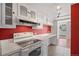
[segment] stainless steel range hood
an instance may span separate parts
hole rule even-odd
[[[19,20],[19,24],[17,25],[21,25],[30,26],[38,25],[37,26],[41,24],[36,22],[26,20],[20,19]]]

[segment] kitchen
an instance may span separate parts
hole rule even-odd
[[[71,35],[70,26],[71,28],[70,23],[71,23],[70,16],[71,12],[70,8],[72,4],[67,3],[61,4],[63,3],[0,3],[0,56],[70,56],[70,41],[71,37],[70,37]]]

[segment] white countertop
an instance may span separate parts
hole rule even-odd
[[[33,36],[34,39],[40,39],[41,40],[48,39],[53,36],[56,36],[56,34],[46,33],[48,34],[42,34]]]
[[[18,42],[23,41],[25,41],[35,39],[44,40],[54,36],[56,36],[56,34],[48,33],[44,34],[34,35],[32,37],[26,38],[21,39],[23,38],[20,39],[22,40],[18,39],[20,40],[16,39],[15,42],[16,42],[20,41]]]
[[[1,46],[1,53],[2,55],[7,55],[19,50],[22,48],[18,46],[18,45],[12,42],[13,39],[6,39],[6,40],[2,40],[0,41],[0,46]],[[44,40],[49,38],[53,36],[57,36],[55,34],[47,33],[47,34],[34,35],[32,37],[26,38],[26,40],[29,40],[29,39],[38,39],[42,41],[42,40]],[[22,41],[23,39],[19,41]],[[24,40],[25,40],[25,39]]]

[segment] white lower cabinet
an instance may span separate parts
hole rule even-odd
[[[42,50],[41,54],[42,52],[42,56],[48,56],[48,46],[43,45],[41,49]]]
[[[48,56],[48,49],[49,41],[50,40],[46,39],[40,43],[42,43],[42,55],[44,56]]]
[[[53,36],[49,38],[49,44],[57,45],[58,39],[57,41],[57,36]]]

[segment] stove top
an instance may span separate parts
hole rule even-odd
[[[25,47],[29,45],[31,45],[35,43],[40,42],[40,40],[36,39],[32,40],[21,42],[16,43],[22,47]]]
[[[32,44],[39,42],[41,41],[37,39],[31,39],[27,40],[27,38],[29,38],[33,36],[33,32],[22,32],[20,33],[14,33],[14,37],[13,35],[14,39],[14,42],[21,46],[21,47],[25,47]],[[19,41],[20,39],[22,41]],[[17,39],[18,41],[16,41]]]

